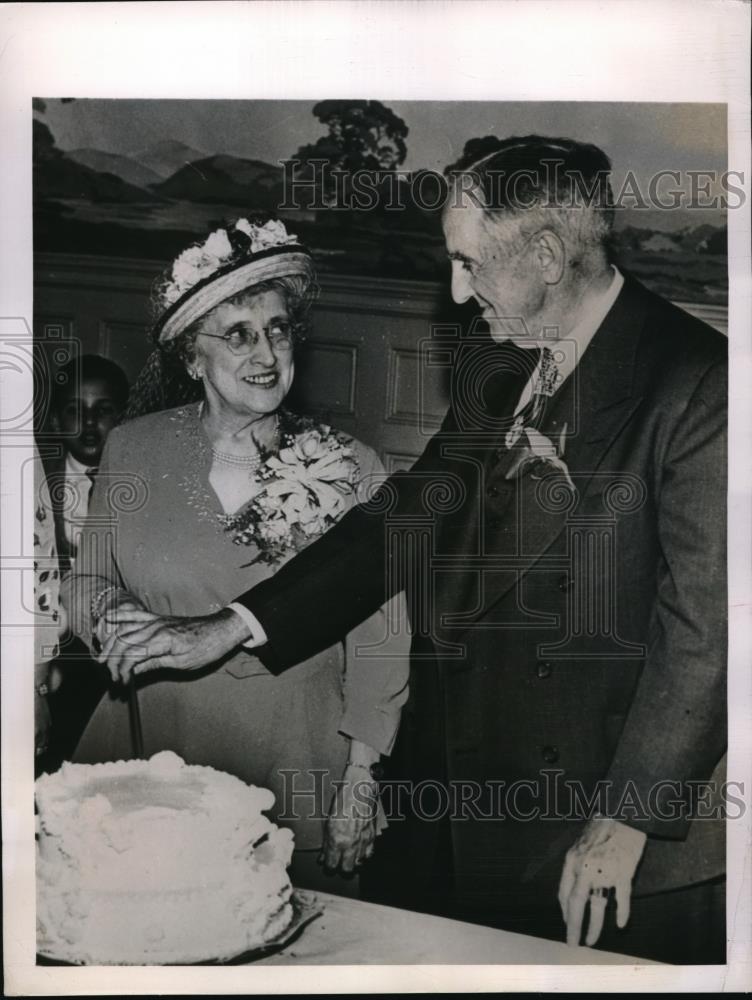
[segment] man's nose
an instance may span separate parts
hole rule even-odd
[[[454,260],[450,262],[452,267],[451,280],[451,292],[454,302],[458,304],[462,304],[472,297],[473,293],[468,274],[462,262]]]
[[[95,426],[97,422],[97,414],[95,410],[87,408],[83,410],[82,417],[84,427],[88,427]]]

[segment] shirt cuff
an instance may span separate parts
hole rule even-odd
[[[265,630],[253,613],[240,603],[231,603],[226,606],[240,616],[251,632],[250,638],[241,644],[245,649],[253,649],[258,647],[267,643],[268,639]]]

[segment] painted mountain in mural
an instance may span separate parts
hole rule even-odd
[[[151,185],[160,183],[164,177],[133,158],[92,148],[80,148],[82,149],[66,150],[65,155],[76,162],[97,172],[113,174],[129,184],[146,189]]]
[[[134,160],[146,167],[164,179],[169,177],[188,163],[205,158],[209,154],[205,151],[200,151],[180,141],[173,139],[166,139],[157,142],[141,150],[130,154],[130,159]]]
[[[33,123],[33,179],[35,200],[54,199],[80,199],[95,203],[106,202],[146,202],[160,200],[153,192],[130,184],[114,174],[93,169],[72,159],[56,146],[48,127],[42,122],[35,119]]]
[[[166,139],[128,156],[91,148],[61,151],[43,120],[34,120],[34,237],[36,250],[168,260],[188,244],[230,220],[257,208],[276,214],[284,196],[282,166],[220,152],[210,156],[181,141]],[[447,265],[439,212],[425,212],[411,197],[421,171],[398,180],[400,211],[335,211],[307,209],[278,213],[314,252],[320,271],[445,282]],[[726,233],[723,213],[685,209],[670,211],[626,209],[617,212],[613,244],[615,260],[661,294],[683,301],[724,303],[727,295]]]
[[[281,200],[282,180],[282,169],[259,160],[238,158],[230,155],[220,154],[191,162],[180,169],[168,179],[153,188],[165,197],[206,203],[215,202],[235,204],[274,210]]]

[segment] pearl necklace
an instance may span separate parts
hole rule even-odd
[[[226,453],[212,447],[211,449],[213,458],[220,463],[253,471],[259,468],[262,463],[262,459],[259,453],[249,456],[243,456]]]
[[[257,470],[263,463],[263,459],[262,455],[259,451],[251,455],[239,455],[222,451],[212,445],[211,448],[212,456],[217,462],[238,468],[242,468],[252,472]],[[277,450],[279,439],[279,417],[277,413],[275,416],[275,425],[270,450]],[[203,409],[202,407],[198,416],[200,416]]]

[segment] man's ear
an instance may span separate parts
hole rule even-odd
[[[555,285],[560,282],[564,273],[566,261],[566,249],[562,240],[556,233],[549,229],[545,229],[536,235],[533,250],[534,255],[541,277],[546,284]]]

